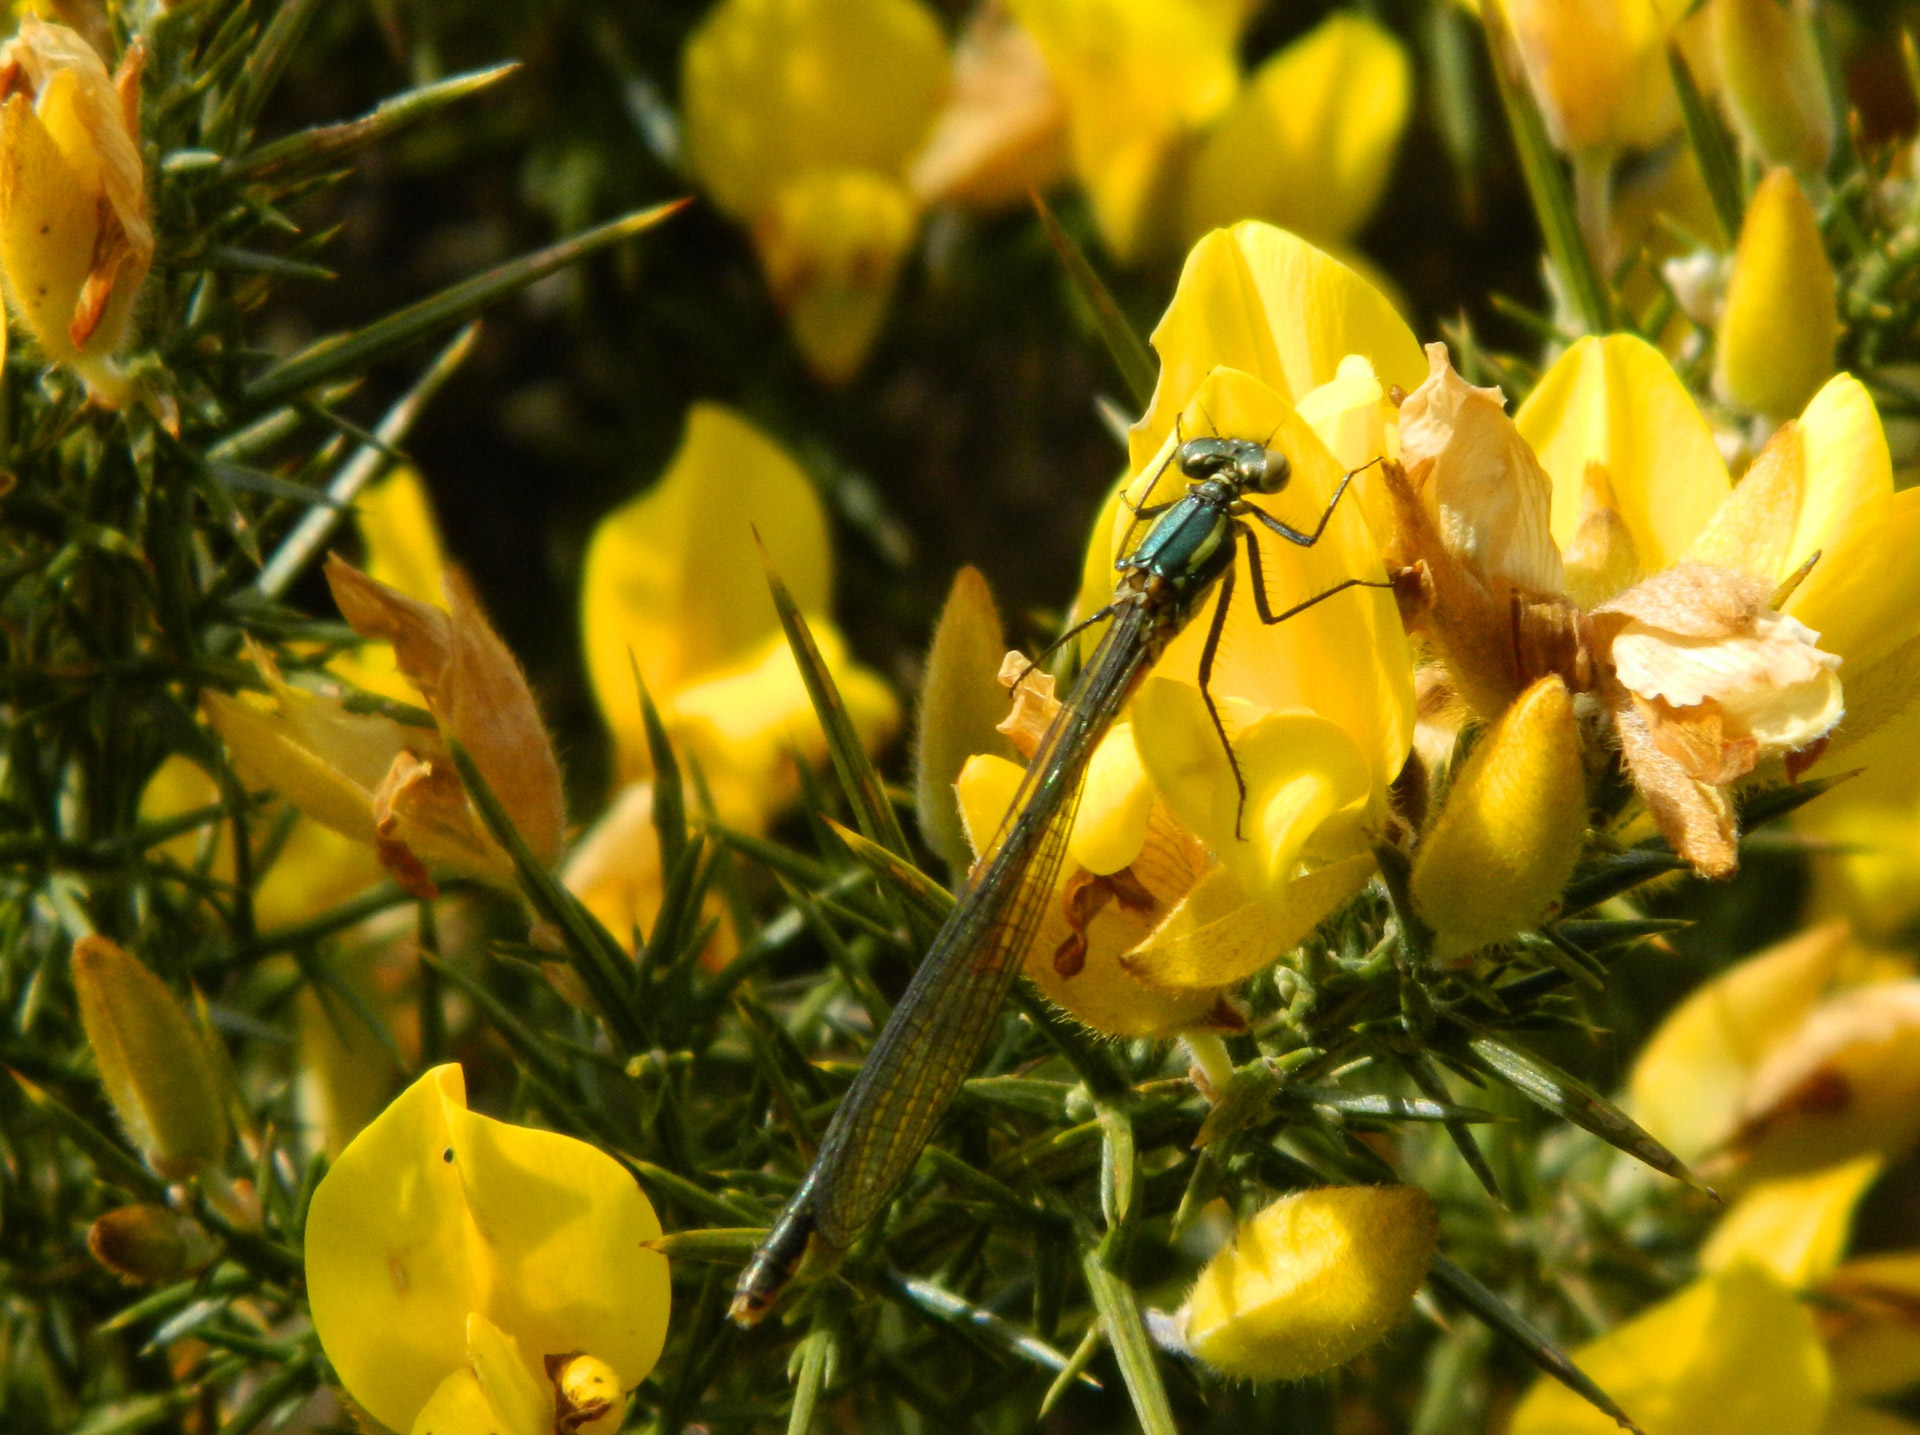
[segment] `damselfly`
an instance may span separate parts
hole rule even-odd
[[[1347,588],[1382,584],[1353,577],[1279,613],[1271,609],[1254,522],[1301,548],[1318,542],[1354,474],[1345,475],[1312,531],[1296,529],[1246,500],[1250,494],[1273,495],[1285,488],[1291,472],[1286,456],[1255,440],[1206,436],[1179,442],[1171,458],[1188,483],[1181,497],[1150,504],[1159,473],[1135,510],[1136,520],[1153,520],[1147,535],[1119,559],[1113,601],[1070,631],[1111,623],[1039,744],[990,854],[930,947],[828,1127],[812,1167],[741,1274],[730,1314],[741,1325],[754,1324],[775,1301],[814,1236],[842,1252],[883,1208],[908,1172],[981,1052],[1054,889],[1089,757],[1144,675],[1218,585],[1219,594],[1199,664],[1200,689],[1231,762],[1233,750],[1208,685],[1234,592],[1236,547],[1244,543],[1256,611],[1264,624],[1275,624]],[[1232,769],[1244,804],[1246,788],[1236,760]]]

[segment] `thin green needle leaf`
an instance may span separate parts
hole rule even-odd
[[[1503,9],[1498,5],[1485,5],[1481,11],[1496,81],[1532,204],[1541,227],[1550,260],[1576,316],[1588,334],[1603,334],[1611,328],[1611,300],[1581,231],[1570,184],[1535,101]]]
[[[1744,207],[1738,160],[1719,121],[1695,82],[1690,66],[1678,44],[1668,42],[1668,60],[1688,137],[1719,225],[1724,247],[1730,248],[1739,236]]]
[[[1069,1371],[1070,1358],[1036,1336],[1000,1316],[967,1301],[932,1282],[891,1271],[884,1278],[882,1290],[902,1298],[906,1304],[941,1321],[983,1337],[990,1346],[1023,1361],[1059,1374]],[[1095,1391],[1102,1388],[1097,1380],[1082,1373],[1078,1378]]]
[[[911,851],[879,775],[875,771],[804,618],[773,566],[763,545],[759,545],[772,596],[792,652],[825,735],[831,759],[861,831],[872,841],[905,858]]]
[[[1096,1321],[1085,1332],[1079,1344],[1044,1396],[1039,1407],[1038,1414],[1043,1419],[1078,1379],[1091,1379],[1083,1374],[1097,1355],[1105,1337],[1100,1322]]]
[[[1858,776],[1865,769],[1856,769],[1826,777],[1759,789],[1746,794],[1738,805],[1739,824],[1743,833],[1751,833],[1754,829],[1791,813],[1833,788]]]
[[[327,337],[254,378],[242,390],[243,398],[258,407],[282,402],[341,374],[357,372],[402,346],[471,317],[497,301],[600,250],[626,240],[663,221],[690,201],[678,200],[633,213],[539,251],[508,262],[356,330]]]
[[[641,674],[636,657],[628,650],[653,769],[652,786],[652,818],[660,848],[662,869],[668,871],[675,870],[688,839],[684,787],[681,771],[666,730]]]
[[[146,1201],[163,1201],[167,1194],[167,1183],[155,1175],[116,1141],[48,1091],[15,1071],[10,1073],[30,1102],[53,1120],[54,1124],[92,1159],[102,1179],[116,1185]]]
[[[1469,1125],[1463,1120],[1455,1119],[1446,1122],[1444,1127],[1461,1157],[1487,1194],[1497,1203],[1504,1205],[1504,1199],[1494,1172]],[[1451,1095],[1440,1073],[1425,1054],[1416,1052],[1404,1056],[1402,1063],[1411,1078],[1427,1097],[1436,1101],[1449,1102]]]
[[[910,911],[918,915],[925,930],[920,934],[923,943],[937,931],[955,905],[955,899],[949,891],[917,868],[885,848],[830,818],[825,818],[827,825],[846,845],[850,854],[880,882],[903,899]]]
[[[1489,1074],[1500,1078],[1543,1108],[1588,1131],[1658,1171],[1713,1194],[1682,1161],[1596,1090],[1544,1059],[1521,1051],[1490,1035],[1470,1033],[1465,1043],[1476,1064]]]
[[[564,939],[567,958],[588,989],[624,1056],[650,1046],[645,1020],[632,995],[632,960],[590,912],[533,856],[468,751],[458,742],[449,742],[449,749],[467,792],[488,831],[512,859],[523,892],[538,915],[559,930]]]
[[[793,1358],[799,1370],[794,1399],[788,1423],[788,1435],[808,1435],[821,1394],[831,1379],[837,1359],[836,1315],[823,1306],[816,1314],[813,1327],[798,1345]]]
[[[1177,1429],[1152,1345],[1130,1285],[1107,1265],[1111,1233],[1106,1241],[1084,1253],[1082,1267],[1102,1327],[1114,1353],[1144,1435],[1177,1435]]]
[[[1501,1298],[1443,1255],[1434,1255],[1429,1278],[1501,1336],[1515,1345],[1535,1366],[1583,1398],[1622,1428],[1642,1435],[1640,1428],[1592,1379],[1583,1373],[1559,1346]]]
[[[517,61],[454,76],[388,98],[369,113],[356,120],[304,130],[257,147],[223,165],[220,178],[227,180],[254,180],[283,172],[329,165],[409,125],[432,116],[453,103],[490,87],[521,67]]]
[[[1566,914],[1576,914],[1629,891],[1649,881],[1683,870],[1686,864],[1663,845],[1659,844],[1633,848],[1607,857],[1577,873],[1562,894],[1562,911]]]
[[[1059,223],[1056,216],[1037,191],[1030,191],[1030,197],[1042,222],[1047,237],[1063,267],[1071,284],[1091,309],[1099,334],[1128,390],[1137,412],[1144,412],[1151,402],[1159,367],[1148,345],[1135,333],[1111,293],[1078,244]]]

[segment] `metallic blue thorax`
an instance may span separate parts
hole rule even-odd
[[[1194,485],[1158,518],[1142,542],[1115,566],[1123,573],[1133,573],[1147,579],[1160,579],[1181,591],[1208,586],[1232,558],[1230,510],[1239,497],[1232,482],[1210,478]]]

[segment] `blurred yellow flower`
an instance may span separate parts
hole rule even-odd
[[[1245,219],[1263,219],[1330,248],[1349,240],[1369,218],[1384,191],[1412,103],[1411,64],[1398,39],[1359,13],[1337,12],[1263,63],[1252,75],[1234,103],[1201,139],[1185,181],[1183,236],[1190,243],[1214,227]]]
[[[1002,5],[990,1],[976,8],[957,38],[952,55],[952,81],[945,106],[910,172],[910,188],[923,205],[950,202],[984,210],[1025,203],[1029,190],[1047,190],[1067,168],[1066,107],[1035,40]]]
[[[1809,7],[1791,0],[1711,0],[1707,27],[1722,103],[1747,149],[1765,164],[1789,166],[1810,182],[1821,178],[1831,156],[1835,137],[1835,113]]]
[[[1613,1398],[1648,1435],[1821,1435],[1828,1409],[1832,1375],[1810,1313],[1778,1278],[1759,1264],[1743,1262],[1702,1278],[1596,1340],[1569,1353],[1577,1366]],[[1508,1435],[1613,1435],[1616,1422],[1554,1379],[1535,1381],[1514,1412]]]
[[[730,826],[757,832],[798,794],[793,756],[815,763],[825,757],[825,741],[779,623],[754,535],[806,618],[857,728],[870,748],[884,741],[898,723],[897,701],[880,677],[853,663],[830,619],[832,560],[824,512],[810,480],[780,448],[738,414],[715,404],[698,404],[688,414],[686,437],[657,485],[601,520],[588,546],[582,585],[582,632],[588,672],[600,710],[614,735],[618,779],[624,784],[645,784],[652,772],[634,674],[637,666],[669,732],[697,764],[718,817]],[[650,789],[628,787],[580,847],[566,873],[567,883],[623,941],[637,921],[650,924],[659,893],[659,855],[650,820]]]
[[[1174,1321],[1193,1356],[1223,1373],[1251,1380],[1298,1380],[1328,1371],[1377,1343],[1402,1317],[1431,1265],[1439,1220],[1432,1199],[1416,1185],[1313,1188],[1279,1199],[1243,1225],[1207,1265]]]
[[[1811,203],[1792,172],[1784,167],[1771,170],[1753,192],[1743,221],[1715,346],[1715,386],[1740,408],[1782,419],[1800,410],[1832,374],[1834,346],[1840,334],[1836,281]],[[1778,9],[1773,0],[1756,0],[1764,9]]]
[[[919,0],[721,0],[689,38],[681,62],[688,165],[719,208],[749,227],[777,303],[786,311],[802,354],[817,375],[833,383],[852,377],[878,334],[899,268],[917,227],[918,206],[906,183],[908,168],[935,120],[947,80],[945,47],[937,22]]]
[[[0,53],[0,276],[13,309],[50,361],[75,368],[95,403],[119,408],[130,395],[128,379],[115,360],[129,336],[137,296],[154,254],[154,239],[147,215],[146,178],[140,150],[139,81],[145,47],[133,45],[112,77],[98,54],[77,31],[24,15],[17,35]]]
[[[645,1246],[661,1232],[651,1205],[623,1166],[580,1140],[494,1120],[468,1111],[461,1068],[445,1064],[422,1075],[347,1147],[314,1192],[305,1230],[305,1260],[313,1325],[347,1393],[386,1428],[415,1435],[548,1435],[557,1429],[606,1435],[619,1428],[629,1392],[654,1366],[664,1342],[670,1295],[666,1259]]]
[[[1335,245],[1350,238],[1369,217],[1385,185],[1410,106],[1410,66],[1401,44],[1392,34],[1359,15],[1334,15],[1269,58],[1243,85],[1235,51],[1248,6],[1198,0],[1008,0],[1008,6],[1039,48],[1063,113],[1073,166],[1108,248],[1123,263],[1193,241],[1215,226],[1253,217],[1288,226],[1319,243]]]
[[[1666,59],[1666,46],[1673,27],[1687,11],[1684,0],[1492,0],[1503,8],[1527,77],[1555,145],[1567,153],[1653,148],[1679,126],[1680,114]]]
[[[1846,781],[1793,815],[1795,829],[1816,843],[1808,858],[1815,882],[1811,910],[1821,918],[1847,918],[1865,934],[1889,938],[1908,926],[1920,908],[1920,708],[1911,707],[1846,751],[1844,766],[1863,769],[1859,776]]]

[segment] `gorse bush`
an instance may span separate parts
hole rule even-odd
[[[1854,1435],[1918,1428],[1920,914],[1920,503],[1917,499],[1920,63],[1897,6],[1411,1],[1353,10],[1208,0],[736,0],[679,8],[50,0],[20,7],[0,63],[0,707],[0,1427],[25,1432],[356,1430],[414,1435],[959,1428]]]

